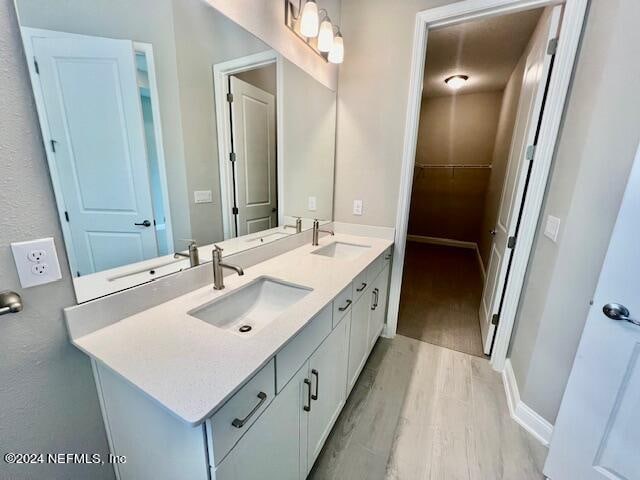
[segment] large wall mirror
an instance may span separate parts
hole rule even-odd
[[[85,301],[190,267],[184,255],[191,241],[198,244],[201,262],[210,261],[213,243],[221,245],[227,255],[286,237],[311,227],[313,219],[332,220],[336,101],[334,93],[251,34],[201,0],[15,0],[65,242],[79,302]]]

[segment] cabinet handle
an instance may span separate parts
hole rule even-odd
[[[305,386],[306,384],[308,388],[307,397],[307,402],[308,404],[303,406],[303,410],[307,412],[311,412],[311,384],[310,380],[305,378],[304,380]]]
[[[240,419],[236,418],[232,421],[232,425],[237,428],[242,428],[246,423],[257,411],[262,405],[266,401],[267,397],[266,393],[260,391],[256,397],[260,400],[253,409],[249,413],[244,419]]]
[[[373,302],[374,302],[371,308],[371,310],[375,310],[376,309],[378,305],[379,295],[379,290],[378,288],[374,288],[372,294],[374,299]]]
[[[362,291],[366,288],[367,284],[366,282],[363,282],[361,286],[362,287],[356,288],[357,293]]]
[[[316,401],[318,400],[319,384],[319,374],[317,370],[313,369],[311,372],[316,378],[316,385],[315,394],[311,395],[311,399]]]
[[[385,256],[385,260],[390,260],[391,258],[391,254],[389,254]]]
[[[347,310],[351,304],[353,300],[347,299],[345,306],[341,307],[338,308],[340,312]]]

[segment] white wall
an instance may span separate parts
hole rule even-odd
[[[314,53],[292,32],[287,28],[284,22],[285,14],[285,2],[281,0],[205,0],[211,5],[242,26],[279,52],[286,58],[326,86],[334,90],[336,89],[338,68],[334,65],[328,63]],[[319,0],[318,3],[321,8],[326,8],[333,22],[340,25],[340,16],[341,0]]]
[[[2,90],[0,97],[0,204],[4,210],[0,226],[0,290],[11,289],[21,293],[24,304],[23,313],[0,316],[0,452],[59,452],[98,453],[106,457],[108,447],[89,359],[69,343],[61,308],[74,304],[75,300],[40,132],[12,0],[0,0],[0,83]],[[11,241],[34,239],[45,236],[54,236],[64,279],[52,284],[21,290],[9,245]],[[33,465],[9,465],[0,460],[0,479],[67,479],[72,478],[115,479],[112,466],[39,464]]]
[[[617,0],[604,2],[592,2],[568,107],[564,121],[542,218],[543,223],[549,214],[562,218],[562,223],[558,244],[539,234],[536,240],[510,351],[511,360],[523,401],[549,421],[554,422],[570,371],[617,213],[640,136],[640,95],[637,88],[640,83],[640,39],[640,3],[636,0]]]

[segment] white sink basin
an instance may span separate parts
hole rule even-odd
[[[242,336],[251,336],[267,325],[284,311],[307,295],[313,289],[268,277],[260,277],[246,285],[218,299],[189,311],[188,314],[217,327]]]
[[[370,248],[370,246],[339,242],[333,242],[314,251],[311,253],[328,257],[344,259],[354,259],[356,258],[365,252]]]

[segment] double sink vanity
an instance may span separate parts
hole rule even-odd
[[[317,247],[308,243],[245,268],[242,277],[231,271],[224,279],[225,289],[215,291],[211,283],[173,299],[74,337],[81,315],[66,313],[73,343],[91,357],[112,454],[126,456],[127,462],[115,466],[119,479],[301,479],[306,478],[384,326],[392,244],[388,239],[338,233],[321,238]]]

